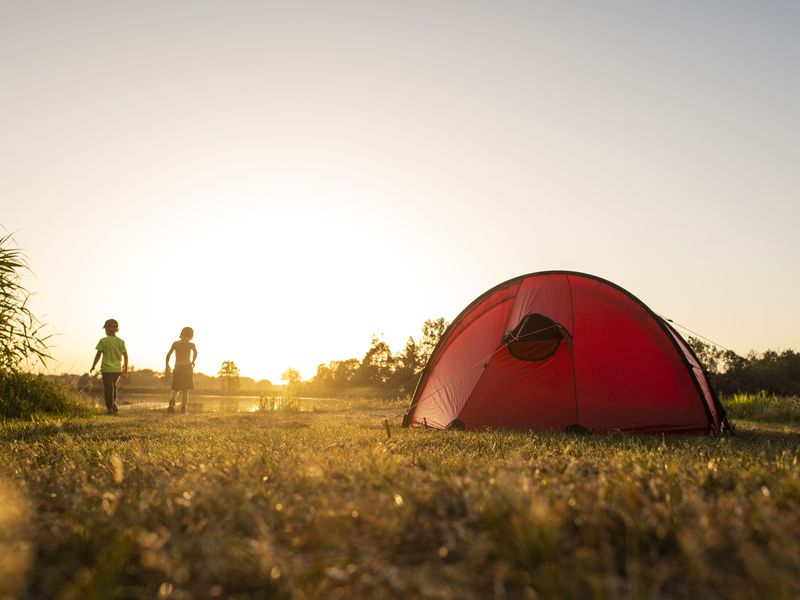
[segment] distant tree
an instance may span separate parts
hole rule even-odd
[[[420,350],[419,346],[413,337],[409,337],[405,347],[399,358],[399,368],[402,368],[404,372],[412,375],[421,371],[423,367],[420,358]]]
[[[309,389],[315,393],[320,394],[328,394],[333,393],[335,386],[334,373],[330,367],[324,363],[318,365],[316,372],[309,382]]]
[[[434,320],[426,320],[422,328],[422,336],[418,343],[419,352],[420,370],[426,365],[441,337],[449,324],[442,316]]]
[[[377,336],[373,334],[370,347],[361,361],[358,373],[358,382],[364,384],[380,385],[386,383],[390,378],[392,374],[394,364],[391,350],[387,343]]]
[[[372,336],[369,348],[362,359],[333,360],[326,364],[318,365],[316,373],[309,381],[303,383],[303,391],[313,395],[333,394],[338,396],[359,388],[358,393],[380,394],[389,397],[410,394],[415,388],[420,375],[435,347],[448,326],[448,322],[443,317],[432,320],[428,320],[423,324],[421,337],[417,340],[410,336],[402,352],[395,355],[386,342],[376,334]]]
[[[702,365],[708,373],[716,374],[721,372],[724,368],[723,359],[724,351],[695,337],[689,337],[687,341],[692,350],[695,352]]]
[[[251,391],[255,389],[256,385],[255,379],[248,377],[244,376],[240,376],[239,387],[240,390],[247,390]]]
[[[338,389],[342,389],[354,382],[357,376],[360,363],[357,359],[353,358],[347,360],[337,361],[333,361],[329,363],[333,376],[335,387]]]
[[[705,342],[695,337],[690,336],[687,340],[688,344],[695,353],[706,371],[711,374],[720,374],[741,366],[749,362],[749,360],[736,354],[736,353]]]
[[[230,392],[238,390],[240,386],[240,370],[233,361],[224,361],[218,374],[218,377],[224,390]]]
[[[317,395],[337,395],[344,391],[350,386],[355,384],[361,363],[358,359],[353,358],[345,360],[335,360],[331,361],[327,364],[322,364],[318,365],[315,375],[309,380],[307,387],[308,392]]]
[[[724,393],[749,392],[763,391],[780,395],[792,395],[800,393],[800,354],[791,350],[779,353],[770,349],[759,355],[751,351],[745,358],[730,350],[720,348],[690,336],[687,341],[697,356],[704,368],[711,376],[711,382],[718,391]]]
[[[127,384],[131,387],[162,387],[168,378],[163,378],[157,373],[150,369],[136,369],[132,366],[131,366],[128,373]]]
[[[780,353],[772,350],[768,350],[759,356],[752,352],[746,357],[729,366],[724,375],[725,379],[722,391],[751,391],[760,390],[779,395],[800,395],[800,354],[792,350],[787,350]]]
[[[285,370],[281,377],[281,380],[286,381],[288,385],[292,385],[300,383],[302,378],[298,370],[290,367]]]
[[[392,378],[392,387],[400,394],[408,394],[412,392],[416,384],[419,374],[424,366],[420,363],[419,348],[413,337],[409,337],[402,353],[396,357],[395,368]]]
[[[302,381],[301,374],[295,369],[290,367],[285,370],[281,377],[282,380],[287,382],[283,397],[282,406],[287,409],[297,409],[302,385]]]
[[[207,375],[201,372],[194,372],[194,382],[196,390],[207,390],[209,391],[219,389],[221,382],[217,377]]]

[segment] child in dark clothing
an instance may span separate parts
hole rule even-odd
[[[194,388],[193,379],[193,370],[197,356],[197,350],[195,344],[191,342],[193,335],[192,327],[184,327],[180,334],[180,340],[173,343],[166,357],[166,366],[165,373],[170,373],[170,359],[173,352],[175,353],[175,365],[172,380],[172,391],[168,409],[168,413],[174,413],[176,397],[181,394],[181,413],[185,413],[188,399],[188,390]]]

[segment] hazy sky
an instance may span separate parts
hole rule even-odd
[[[53,2],[0,0],[0,222],[26,251],[35,275],[24,280],[36,296],[32,307],[57,332],[54,371],[88,371],[104,319],[117,317],[134,366],[161,369],[166,352],[184,324],[195,327],[199,370],[215,374],[223,360],[235,360],[244,375],[275,380],[291,365],[308,378],[320,362],[364,355],[372,333],[382,333],[396,350],[431,317],[453,318],[484,290],[521,273],[569,268],[602,276],[628,289],[656,311],[736,351],[800,348],[800,242],[800,2],[781,2],[341,2],[239,2],[235,1]]]

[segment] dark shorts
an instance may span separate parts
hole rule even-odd
[[[193,376],[193,369],[191,365],[176,365],[173,371],[172,384],[172,390],[175,391],[194,389]]]

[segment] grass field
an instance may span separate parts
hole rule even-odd
[[[560,434],[402,430],[397,426],[405,404],[334,401],[306,403],[302,412],[241,412],[210,410],[169,417],[160,411],[128,409],[118,416],[7,422],[0,427],[0,597],[75,598],[270,598],[534,598],[538,597],[645,598],[798,598],[800,589],[800,402],[740,396],[729,404],[739,433],[730,439],[620,435],[576,437]]]

